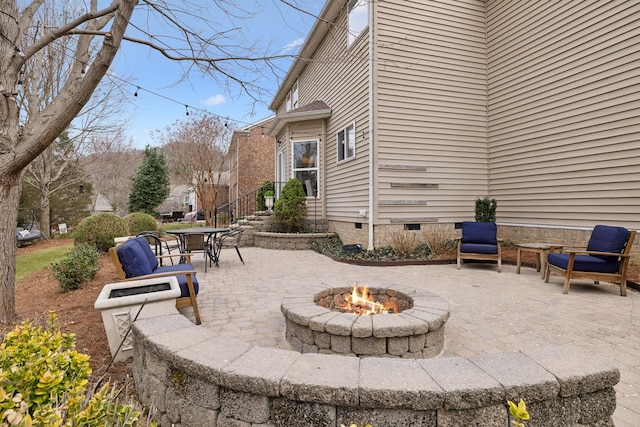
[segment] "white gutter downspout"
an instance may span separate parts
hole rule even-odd
[[[368,20],[369,27],[368,42],[369,65],[368,74],[368,109],[369,131],[369,196],[368,219],[368,250],[374,249],[374,226],[373,222],[374,216],[374,197],[375,193],[374,188],[374,180],[375,178],[374,169],[374,94],[374,38],[373,23],[374,1],[369,1]]]

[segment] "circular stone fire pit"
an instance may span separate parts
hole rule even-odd
[[[376,356],[386,356],[416,358],[429,358],[437,356],[443,350],[444,340],[444,326],[449,317],[449,304],[439,296],[430,292],[398,287],[370,287],[369,292],[376,301],[395,300],[399,312],[369,315],[360,315],[330,310],[332,303],[344,295],[352,292],[352,288],[341,287],[326,289],[312,296],[288,296],[283,298],[280,308],[286,320],[286,338],[293,349],[302,353],[315,353],[349,355],[361,357]]]

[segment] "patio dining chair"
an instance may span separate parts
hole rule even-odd
[[[548,283],[551,273],[559,274],[565,276],[563,294],[568,294],[572,279],[584,279],[593,280],[596,285],[601,281],[619,284],[621,296],[626,296],[627,281],[626,276],[632,246],[636,235],[636,231],[620,227],[601,225],[595,225],[585,250],[570,250],[563,253],[549,253],[545,273],[545,282]]]
[[[217,245],[217,253],[220,254],[222,248],[235,248],[237,254],[242,263],[244,264],[243,258],[239,250],[243,229],[238,228],[230,231],[219,236],[216,243]]]

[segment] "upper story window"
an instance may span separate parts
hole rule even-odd
[[[341,130],[337,132],[337,161],[340,162],[346,160],[351,159],[355,157],[355,143],[356,139],[355,134],[355,123],[351,123],[350,125]]]
[[[293,110],[297,109],[299,105],[298,98],[298,81],[296,80],[286,97],[286,105],[285,107],[287,112],[291,110]]]
[[[349,47],[368,26],[368,1],[372,0],[352,0],[349,2],[348,25],[348,45]]]
[[[291,101],[292,109],[296,110],[299,106],[298,99],[298,81],[296,80],[291,90]]]

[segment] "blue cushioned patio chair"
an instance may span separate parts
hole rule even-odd
[[[568,293],[572,279],[584,279],[593,280],[596,285],[600,280],[620,285],[620,296],[626,296],[626,273],[630,256],[630,252],[636,235],[636,231],[630,231],[622,227],[596,225],[592,232],[586,250],[577,251],[571,250],[564,253],[549,253],[547,261],[547,266],[545,272],[545,282],[548,282],[551,272],[565,276],[563,294]]]
[[[498,272],[501,272],[501,250],[500,239],[497,238],[497,225],[493,222],[478,222],[466,221],[462,223],[462,237],[458,240],[457,253],[457,267],[459,270],[464,259],[486,260],[497,261]]]
[[[190,261],[190,254],[182,254],[156,256],[153,251],[146,237],[138,236],[127,241],[119,246],[110,248],[109,253],[118,273],[120,280],[130,280],[145,279],[157,277],[176,276],[181,290],[181,296],[176,299],[176,308],[193,307],[196,324],[201,324],[196,297],[199,290],[199,286],[196,276],[196,272]],[[173,265],[160,265],[159,258],[182,257],[186,258],[186,263]]]

